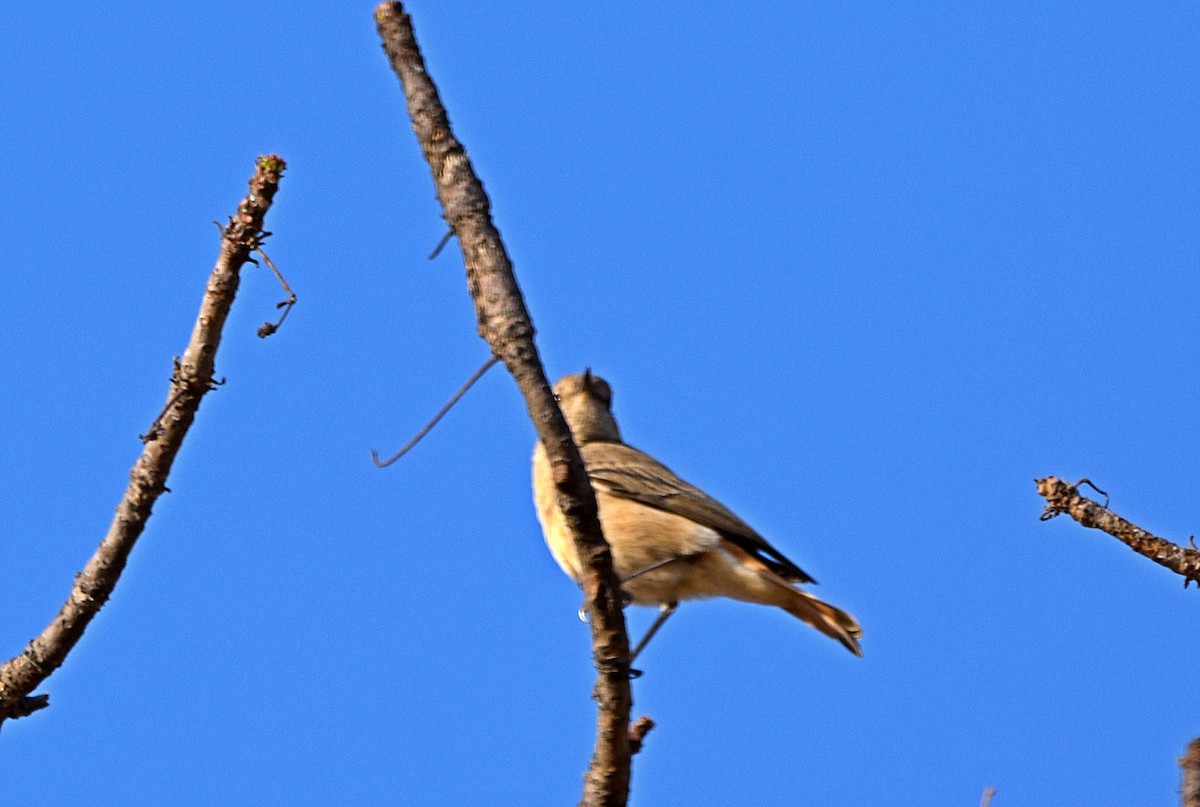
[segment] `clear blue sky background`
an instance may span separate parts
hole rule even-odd
[[[635,766],[633,805],[976,805],[985,785],[999,788],[994,806],[1175,804],[1178,754],[1200,730],[1198,591],[1114,541],[1064,519],[1042,524],[1034,476],[1090,477],[1111,493],[1116,511],[1179,541],[1199,529],[1197,271],[1200,266],[1200,12],[1193,3],[629,4],[415,2],[410,6],[431,72],[490,194],[553,377],[590,366],[611,380],[626,437],[729,504],[820,580],[819,594],[852,611],[865,626],[864,660],[774,610],[720,601],[685,606],[641,661],[635,708],[659,722]],[[0,735],[6,797],[28,804],[574,804],[593,738],[592,668],[577,592],[545,551],[528,493],[533,432],[511,379],[495,369],[408,459],[381,472],[367,453],[398,448],[484,358],[456,249],[424,260],[445,229],[366,2],[46,4],[17,0],[0,27],[0,230],[4,245],[1,339],[0,656],[14,655],[52,616],[107,525],[190,330],[218,242],[213,222],[232,214],[258,153],[279,152],[290,167],[268,220],[269,250],[302,299],[280,334],[264,342],[253,335],[281,294],[266,269],[248,269],[216,366],[229,383],[208,397],[116,595],[48,686],[54,705]]]

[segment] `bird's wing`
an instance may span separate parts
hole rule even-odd
[[[772,546],[752,528],[723,505],[701,490],[683,480],[668,468],[642,451],[621,443],[603,442],[590,442],[579,446],[589,475],[595,489],[686,518],[719,533],[764,562],[771,570],[788,580],[800,583],[816,583],[814,579]]]

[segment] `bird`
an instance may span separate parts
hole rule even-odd
[[[776,606],[842,644],[859,657],[862,629],[852,615],[823,601],[798,586],[817,582],[723,504],[683,479],[653,457],[623,442],[612,408],[612,387],[590,370],[562,377],[552,389],[579,450],[596,497],[601,530],[610,546],[615,571],[628,603],[660,607],[659,617],[631,653],[635,659],[681,601],[722,596],[745,602]],[[532,467],[535,508],[549,549],[559,567],[578,584],[584,569],[557,498],[552,469],[545,449],[539,441],[535,446]]]

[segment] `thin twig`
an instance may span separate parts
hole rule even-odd
[[[0,721],[25,715],[46,705],[46,695],[26,697],[60,666],[113,591],[135,543],[145,527],[157,498],[164,492],[171,466],[195,417],[203,395],[211,388],[216,354],[223,328],[238,287],[240,271],[256,242],[285,167],[283,159],[273,155],[258,158],[250,190],[223,231],[219,258],[210,276],[191,338],[173,373],[165,410],[152,426],[150,436],[132,470],[129,486],[99,547],[76,578],[64,605],[45,629],[18,655],[0,665]]]
[[[433,251],[428,255],[428,260],[432,261],[438,257],[450,240],[454,234],[454,229],[450,227],[435,247]]]
[[[1106,508],[1109,506],[1110,500],[1109,494],[1099,488],[1087,478],[1081,478],[1075,485],[1076,488],[1086,485],[1098,493],[1104,496],[1105,500],[1102,506]]]
[[[581,804],[591,807],[621,807],[627,803],[630,771],[629,719],[632,702],[629,674],[629,646],[622,609],[622,594],[598,520],[595,497],[578,450],[553,396],[532,337],[534,330],[506,250],[490,216],[490,203],[463,147],[452,132],[446,112],[417,45],[410,19],[399,2],[384,2],[376,8],[375,18],[390,64],[402,83],[412,127],[431,170],[445,219],[458,238],[466,264],[468,288],[475,304],[479,333],[512,374],[525,399],[529,414],[552,465],[558,501],[585,568],[581,580],[592,634],[593,656],[598,672],[593,696],[598,705],[596,746],[585,780]]]
[[[179,361],[177,356],[174,361],[174,370],[172,374],[171,387],[175,391],[168,399],[149,427],[144,434],[138,436],[143,444],[156,440],[161,433],[161,424],[165,416],[175,405],[186,391],[185,387],[177,382],[177,377],[179,373]]]
[[[1200,551],[1184,547],[1154,535],[1119,516],[1104,506],[1079,494],[1077,487],[1055,476],[1035,480],[1039,494],[1047,500],[1040,518],[1045,521],[1065,512],[1085,527],[1101,530],[1119,539],[1135,551],[1184,577],[1184,588],[1194,581],[1200,583]],[[1078,484],[1086,483],[1095,489],[1086,479]]]
[[[145,433],[138,436],[143,443],[147,443],[157,439],[161,433],[161,426],[164,418],[185,394],[196,391],[190,389],[188,380],[182,372],[179,357],[175,357],[173,361],[173,369],[171,387],[175,391],[168,399],[164,406]],[[227,380],[223,378],[219,380],[208,379],[208,389],[210,390],[225,384]]]
[[[387,460],[381,461],[376,451],[372,449],[370,453],[374,464],[381,468],[388,467],[406,454],[435,427],[440,420],[487,371],[500,360],[493,354],[448,401],[438,413],[403,447]]]
[[[258,329],[257,334],[260,338],[265,338],[276,332],[281,326],[298,299],[281,273],[262,248],[261,241],[271,234],[263,233],[254,251],[261,255],[280,283],[288,298],[276,304],[276,309],[283,308],[283,312],[275,323],[266,322]]]
[[[979,807],[990,807],[992,800],[996,793],[995,787],[988,787],[984,790]]]

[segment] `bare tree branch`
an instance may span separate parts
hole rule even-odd
[[[144,448],[130,473],[130,483],[103,540],[74,582],[68,598],[52,622],[19,655],[0,665],[0,720],[26,715],[49,704],[47,695],[26,697],[61,665],[113,591],[133,547],[144,528],[158,495],[165,491],[168,474],[205,393],[216,383],[213,378],[214,362],[222,331],[239,284],[239,271],[261,239],[264,219],[285,168],[284,160],[272,154],[258,159],[250,190],[222,232],[220,255],[209,279],[191,339],[181,359],[176,359],[165,408],[144,438]]]
[[[621,605],[621,592],[598,520],[595,499],[577,448],[551,392],[533,340],[534,330],[504,246],[490,216],[490,203],[463,147],[451,132],[448,117],[420,54],[410,19],[399,2],[384,2],[375,9],[375,20],[391,65],[401,82],[415,133],[431,169],[445,219],[459,239],[466,263],[468,288],[475,303],[479,332],[512,374],[524,396],[531,419],[552,463],[560,505],[587,567],[582,582],[592,633],[594,659],[598,672],[594,695],[599,705],[597,742],[585,782],[581,804],[591,807],[625,805],[628,796],[630,749],[628,724],[631,705],[628,640]]]
[[[1117,538],[1137,552],[1184,577],[1185,588],[1192,581],[1200,582],[1200,550],[1186,548],[1152,534],[1120,517],[1104,506],[1079,494],[1077,486],[1053,476],[1036,480],[1038,493],[1046,499],[1046,505],[1040,520],[1047,520],[1066,512],[1083,526],[1101,530]]]
[[[1200,807],[1200,737],[1189,742],[1186,754],[1179,759],[1182,774],[1181,791],[1181,807]]]

